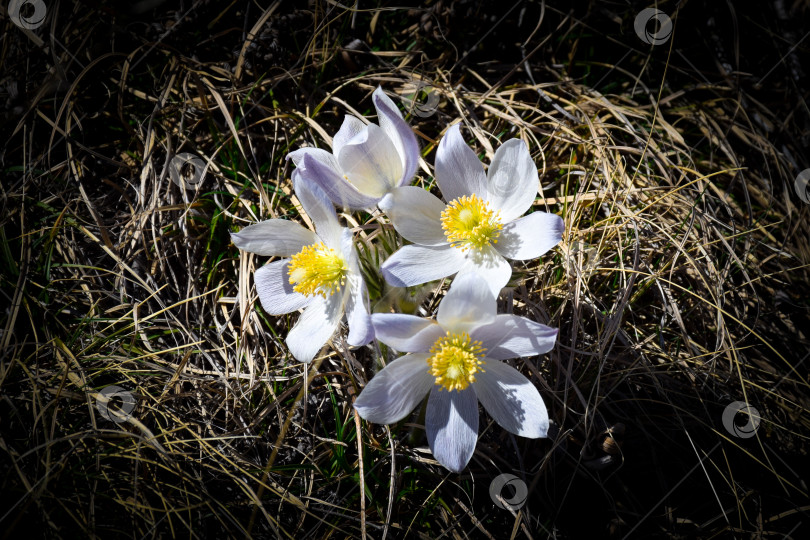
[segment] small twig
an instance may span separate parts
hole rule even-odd
[[[358,460],[359,466],[360,498],[361,537],[365,540],[366,538],[366,514],[365,510],[366,506],[365,497],[364,470],[362,448],[362,431],[360,418],[357,410],[353,408],[357,437]]]

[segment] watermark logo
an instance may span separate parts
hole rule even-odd
[[[668,15],[662,11],[654,8],[645,8],[638,13],[634,22],[634,28],[637,35],[641,40],[648,44],[655,45],[660,45],[667,42],[672,33],[673,27],[672,21]],[[650,25],[657,25],[657,30],[650,32]]]
[[[797,194],[801,200],[805,203],[810,203],[810,194],[808,191],[808,183],[810,183],[810,169],[805,169],[799,173],[794,182],[794,188]]]
[[[101,415],[108,420],[117,423],[125,422],[130,416],[136,405],[136,401],[133,395],[126,390],[118,386],[113,385],[103,388],[96,397],[96,407]]]
[[[17,26],[24,29],[35,30],[44,24],[47,11],[45,4],[42,0],[11,0],[8,5],[8,14],[11,21]]]
[[[525,482],[511,474],[505,473],[494,478],[489,487],[489,494],[494,504],[500,508],[515,511],[521,508],[525,503],[528,493],[528,489]],[[515,493],[509,498],[504,497],[503,492],[505,486],[511,486]]]
[[[422,80],[412,78],[405,84],[406,94],[403,96],[408,112],[420,117],[425,118],[432,116],[437,111],[440,98],[437,92],[434,92],[434,87]]]
[[[754,436],[761,422],[761,417],[759,411],[755,408],[747,403],[742,401],[735,401],[727,406],[723,412],[722,417],[722,422],[725,428],[730,434],[739,438],[750,438]],[[747,418],[747,423],[740,425],[738,421]]]
[[[205,162],[197,155],[190,153],[177,154],[169,163],[169,173],[172,180],[179,187],[189,190],[196,190],[204,179],[205,167]]]
[[[497,170],[490,172],[489,177],[490,177],[488,191],[493,195],[503,198],[509,197],[515,190],[515,179],[520,177],[520,171],[512,164],[505,163],[506,160],[502,160],[498,165]]]

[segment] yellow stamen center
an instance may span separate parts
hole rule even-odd
[[[288,277],[294,291],[306,295],[320,294],[325,298],[328,294],[330,296],[344,285],[348,268],[344,260],[333,250],[322,243],[306,246],[298,253],[292,256],[289,264]]]
[[[443,337],[438,339],[430,349],[431,356],[426,360],[430,367],[430,374],[436,377],[435,382],[448,391],[466,389],[470,383],[475,382],[475,373],[484,371],[481,367],[484,363],[483,358],[486,351],[480,341],[472,341],[467,333],[448,333]]]
[[[471,247],[478,250],[497,242],[503,226],[500,219],[499,213],[491,210],[487,202],[474,194],[456,199],[449,203],[441,215],[442,228],[449,243],[465,251]]]

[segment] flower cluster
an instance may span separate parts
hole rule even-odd
[[[438,462],[454,472],[462,471],[472,457],[478,436],[478,401],[502,428],[530,439],[546,436],[549,416],[536,386],[503,360],[547,353],[555,345],[557,330],[519,316],[496,313],[496,298],[513,273],[508,260],[529,260],[543,255],[561,240],[564,227],[561,217],[538,211],[524,215],[533,205],[539,184],[537,170],[524,142],[512,138],[498,149],[487,171],[461,135],[458,123],[449,128],[439,144],[435,160],[435,180],[445,200],[411,184],[420,159],[416,137],[393,102],[379,88],[372,94],[379,126],[348,115],[332,141],[332,151],[302,147],[288,156],[296,166],[291,177],[296,195],[316,230],[311,231],[289,220],[272,219],[252,225],[232,234],[234,244],[245,251],[280,258],[256,270],[255,284],[263,309],[272,316],[304,310],[285,340],[292,354],[300,362],[310,362],[339,328],[345,314],[349,346],[363,346],[375,339],[403,354],[374,376],[353,403],[360,416],[373,423],[390,424],[402,420],[426,398],[425,429],[430,447]],[[402,237],[410,242],[393,253],[379,268],[386,281],[394,287],[409,287],[456,275],[438,308],[435,320],[402,313],[369,313],[368,293],[351,231],[340,225],[334,206],[352,210],[380,209]]]

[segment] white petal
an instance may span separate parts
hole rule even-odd
[[[401,186],[408,184],[414,176],[418,166],[419,153],[417,140],[413,131],[405,121],[401,113],[392,100],[385,95],[379,86],[374,92],[372,98],[378,114],[378,123],[382,129],[395,146],[401,158],[402,174],[396,185]]]
[[[443,246],[430,246],[408,245],[399,249],[386,260],[381,267],[383,275],[388,283],[397,287],[411,286],[442,278],[456,273],[465,263],[463,255],[459,250],[449,245]]]
[[[449,128],[440,142],[435,159],[435,177],[445,200],[449,202],[457,198],[475,193],[485,201],[487,196],[486,185],[486,178],[483,166],[474,152],[465,142],[460,133],[459,123]]]
[[[343,173],[348,179],[360,192],[373,197],[381,197],[390,190],[397,186],[402,174],[402,166],[401,159],[393,143],[381,128],[375,125],[371,124],[342,146],[337,158]]]
[[[438,339],[445,335],[445,331],[434,321],[416,316],[404,314],[383,313],[381,314],[372,314],[371,318],[376,337],[380,341],[400,352],[427,352]]]
[[[486,281],[480,276],[474,273],[470,273],[456,277],[448,292],[442,300],[438,309],[437,319],[442,328],[450,332],[469,332],[478,326],[485,325],[494,321],[497,311],[496,298],[491,291]]]
[[[424,189],[414,186],[406,186],[395,189],[384,197],[378,205],[387,215],[400,235],[412,242],[423,245],[437,245],[448,244],[441,223],[441,214],[445,207],[444,203]]]
[[[501,290],[508,282],[512,273],[511,265],[491,246],[487,246],[482,250],[468,250],[466,254],[465,263],[459,272],[458,277],[470,273],[476,273],[485,279],[493,295],[497,298]]]
[[[358,256],[354,242],[354,237],[350,229],[344,227],[341,229],[340,244],[336,249],[340,252],[349,268],[349,273],[357,276],[361,275]]]
[[[357,188],[344,179],[338,169],[330,167],[312,158],[308,155],[304,155],[299,168],[304,179],[315,182],[327,195],[334,204],[340,207],[355,210],[367,209],[376,205],[380,198],[360,193]]]
[[[517,435],[530,438],[546,437],[549,425],[549,420],[546,407],[536,387],[524,376],[510,366],[498,360],[486,358],[483,372],[478,374],[473,385],[478,398],[492,418],[503,428]]]
[[[318,237],[329,247],[334,248],[340,244],[341,228],[333,205],[322,189],[316,183],[305,180],[299,168],[293,171],[292,177],[295,193],[305,212],[310,218],[315,226]]]
[[[350,287],[350,292],[346,304],[346,313],[349,329],[349,333],[347,339],[347,343],[353,347],[366,345],[374,339],[374,332],[370,316],[368,310],[368,297],[366,287],[364,282],[360,276],[351,276],[348,280]]]
[[[287,345],[294,357],[300,362],[309,363],[333,335],[339,323],[343,313],[343,304],[341,295],[334,294],[325,299],[319,295],[314,297],[286,338]]]
[[[338,155],[342,147],[350,140],[366,128],[366,124],[354,116],[346,115],[343,123],[338,132],[334,135],[332,144],[333,154]]]
[[[493,159],[487,174],[488,180],[488,199],[494,209],[499,210],[501,219],[505,222],[513,221],[524,214],[531,206],[538,192],[539,180],[537,168],[531,157],[526,145],[521,139],[511,139],[499,147]]]
[[[298,252],[305,246],[320,242],[314,233],[295,222],[281,219],[270,219],[246,227],[237,233],[231,233],[231,238],[233,242],[239,249],[265,256],[273,256],[288,257]]]
[[[285,159],[292,160],[296,167],[300,167],[302,164],[305,156],[307,156],[312,160],[317,162],[328,168],[332,169],[337,173],[339,173],[339,166],[334,154],[328,151],[323,149],[307,147],[292,152],[287,155]]]
[[[347,341],[350,346],[363,346],[375,338],[368,307],[369,303],[367,289],[360,270],[352,235],[350,229],[343,229],[342,246],[343,255],[349,268],[349,274],[347,278],[348,294],[346,305],[346,312],[349,329]]]
[[[289,258],[269,263],[256,271],[254,278],[257,291],[263,308],[269,315],[279,315],[289,313],[305,307],[310,301],[308,297],[294,291],[288,277],[288,270]]]
[[[482,346],[486,349],[486,357],[498,359],[506,359],[532,356],[547,353],[554,347],[558,333],[558,329],[552,328],[523,317],[507,314],[500,314],[490,324],[476,328],[471,334],[471,338],[482,342]]]
[[[478,411],[476,394],[471,386],[462,391],[448,391],[439,386],[434,384],[432,388],[428,402],[425,421],[426,432],[429,444],[435,458],[444,466],[454,472],[459,472],[464,469],[472,456],[477,442],[478,424]]]
[[[542,212],[535,212],[509,223],[504,226],[498,241],[495,245],[495,249],[505,257],[516,260],[524,260],[536,258],[544,254],[560,242],[564,229],[564,222],[558,215]]]
[[[394,360],[372,378],[354,402],[354,407],[362,418],[373,423],[384,424],[389,424],[397,422],[409,414],[425,396],[433,384],[434,378],[428,373],[427,354],[409,354]]]

